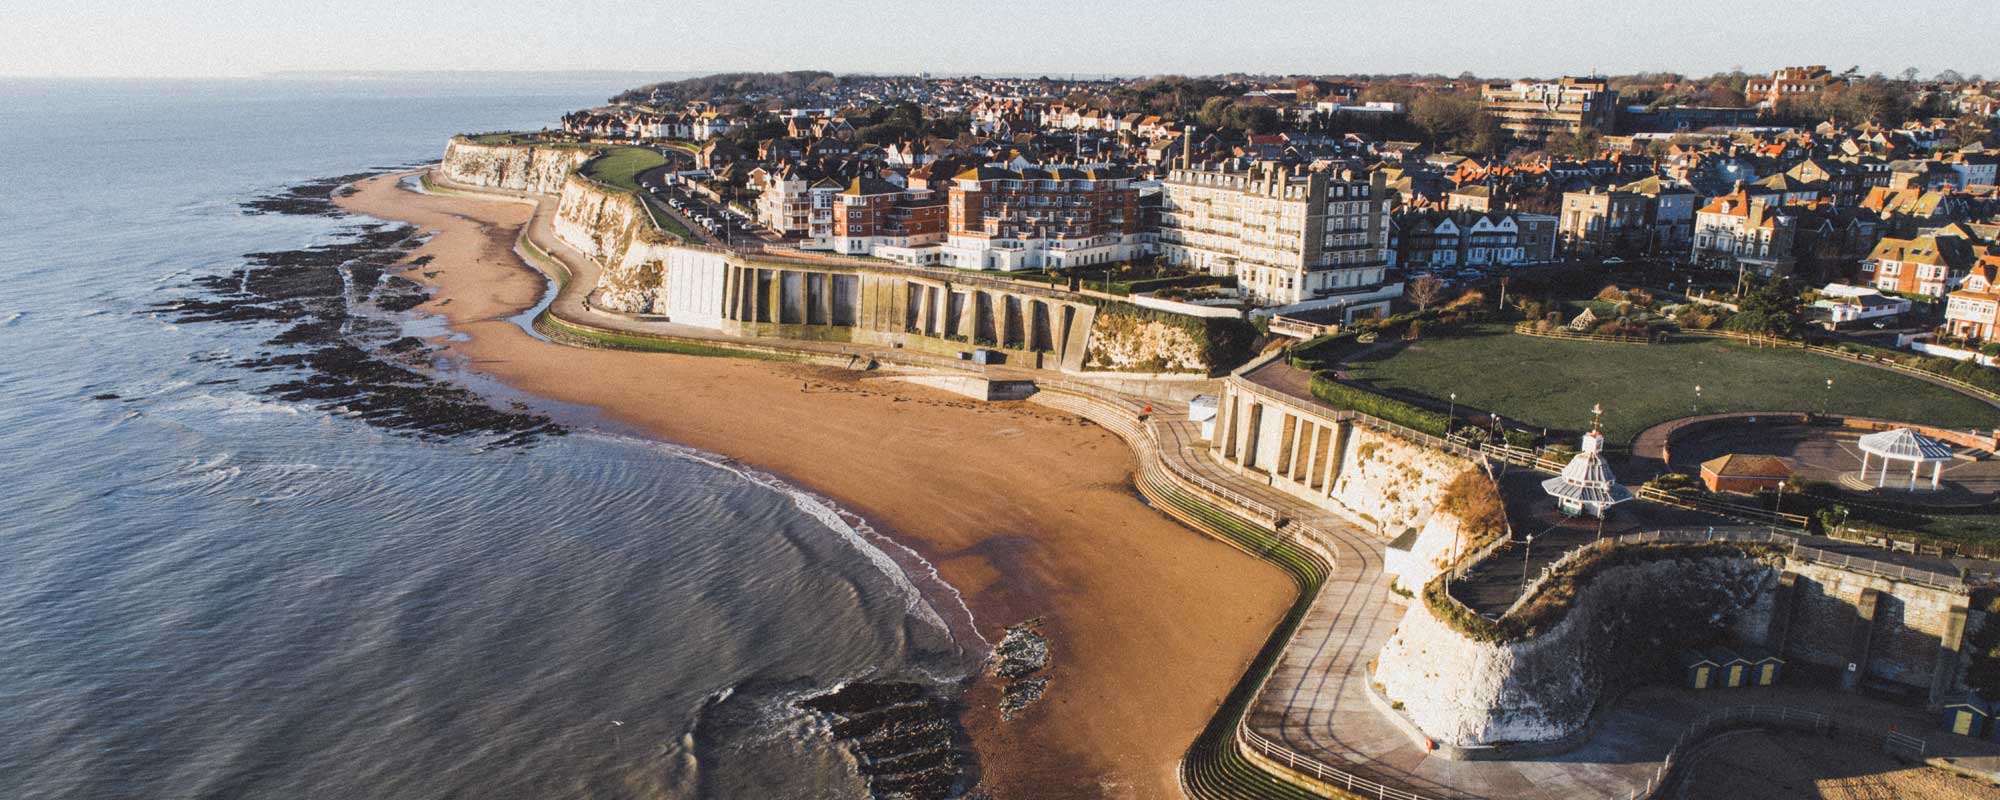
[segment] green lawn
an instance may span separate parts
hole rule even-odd
[[[1793,349],[1761,348],[1726,340],[1683,338],[1667,344],[1647,345],[1569,341],[1513,334],[1505,324],[1473,327],[1462,337],[1428,339],[1376,352],[1350,364],[1352,377],[1370,385],[1444,400],[1456,391],[1458,408],[1491,411],[1529,425],[1575,430],[1590,425],[1592,404],[1603,403],[1606,434],[1612,443],[1628,445],[1644,428],[1695,412],[1695,385],[1702,386],[1699,412],[1756,411],[1827,411],[1958,428],[1985,427],[2000,423],[2000,412],[1974,398],[1902,374]]]
[[[639,173],[665,164],[665,159],[656,149],[634,146],[614,146],[606,149],[604,153],[585,164],[583,170],[585,176],[614,187],[628,191],[639,191],[636,177]]]

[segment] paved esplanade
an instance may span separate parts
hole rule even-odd
[[[1179,449],[1202,474],[1323,530],[1335,540],[1337,562],[1252,709],[1248,722],[1254,731],[1301,754],[1365,778],[1426,796],[1442,798],[1489,797],[1571,799],[1590,797],[1625,797],[1650,779],[1686,723],[1654,718],[1655,711],[1623,708],[1609,713],[1602,733],[1577,751],[1553,758],[1502,762],[1453,761],[1429,755],[1368,696],[1370,664],[1410,606],[1391,592],[1383,567],[1384,542],[1345,518],[1242,476],[1216,462],[1203,446]],[[1250,376],[1258,385],[1288,395],[1303,405],[1324,405],[1311,396],[1306,374],[1278,359]]]

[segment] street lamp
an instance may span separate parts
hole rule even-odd
[[[1456,393],[1452,391],[1449,395],[1447,433],[1449,434],[1455,422],[1455,411]]]
[[[1702,387],[1698,384],[1694,386],[1695,402],[1693,408],[1693,412],[1695,415],[1699,415],[1699,405],[1702,395]]]
[[[1523,576],[1522,581],[1523,591],[1525,592],[1528,586],[1529,564],[1533,538],[1532,533],[1525,537]]]
[[[1782,512],[1782,503],[1783,497],[1786,487],[1786,481],[1781,479],[1778,483],[1778,490],[1774,506],[1774,514],[1771,525],[1772,533],[1775,534],[1776,523],[1781,518]]]
[[[1830,414],[1830,399],[1834,381],[1831,377],[1826,380],[1827,392],[1823,400],[1822,416],[1826,416]]]

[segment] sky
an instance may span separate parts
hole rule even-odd
[[[1755,72],[1795,63],[1896,73],[1914,65],[1927,77],[1945,68],[2000,78],[1992,0],[1313,0],[1148,0],[1144,3],[1031,0],[991,3],[956,0],[640,0],[287,0],[12,0],[0,5],[0,29],[10,34],[0,53],[0,77],[247,77],[294,70],[436,71],[616,70],[670,73],[780,69],[947,74],[1475,73],[1486,78],[1666,70],[1701,75],[1740,67]]]

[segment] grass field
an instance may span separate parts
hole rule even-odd
[[[1699,413],[1742,411],[1826,411],[1957,428],[1988,427],[2000,422],[2000,412],[1974,398],[1902,374],[1798,350],[1757,347],[1719,339],[1682,339],[1667,344],[1643,345],[1561,340],[1513,334],[1505,324],[1474,327],[1466,336],[1428,339],[1372,353],[1350,363],[1352,378],[1373,386],[1444,400],[1455,391],[1459,409],[1490,411],[1529,425],[1575,430],[1590,425],[1592,404],[1603,403],[1606,434],[1612,443],[1628,444],[1646,427],[1696,413],[1695,386],[1702,386]]]
[[[615,146],[607,148],[603,154],[586,163],[582,171],[585,176],[616,188],[628,191],[638,191],[637,174],[665,164],[665,158],[655,149],[632,146]]]

